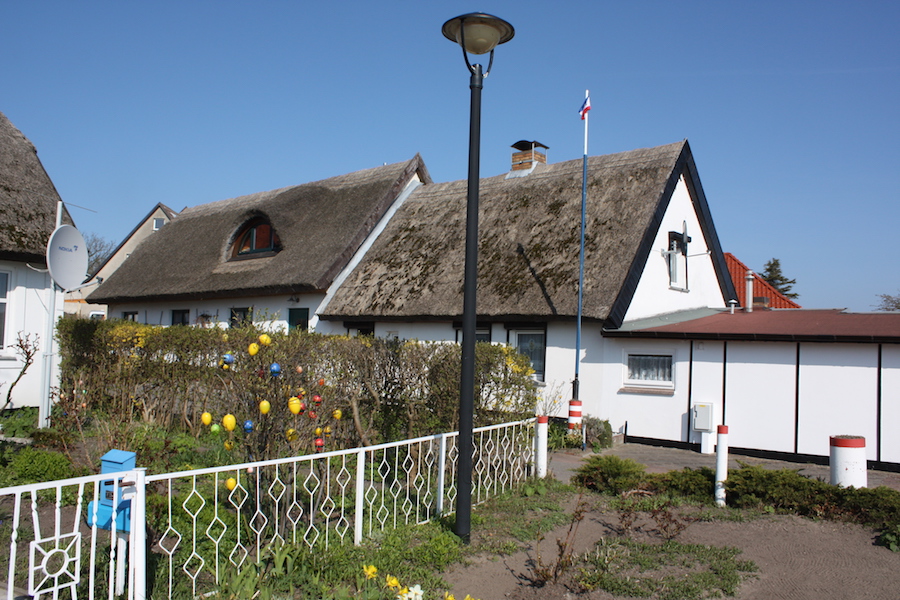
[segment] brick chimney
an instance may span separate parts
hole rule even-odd
[[[512,161],[511,172],[524,171],[530,172],[538,163],[547,164],[546,155],[536,148],[549,149],[548,147],[536,141],[532,141],[520,140],[511,146],[517,151],[512,154]]]

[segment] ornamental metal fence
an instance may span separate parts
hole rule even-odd
[[[458,432],[354,449],[158,475],[146,475],[143,469],[0,489],[0,540],[9,546],[5,600],[27,596],[57,600],[83,598],[195,598],[211,594],[250,561],[257,562],[266,548],[288,544],[325,548],[333,544],[360,543],[365,538],[400,525],[420,524],[455,511]],[[529,477],[546,474],[546,432],[536,437],[534,419],[474,429],[472,503],[478,505]]]

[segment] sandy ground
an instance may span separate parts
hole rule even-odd
[[[788,516],[767,516],[747,522],[694,522],[676,539],[680,542],[739,548],[743,553],[738,558],[754,561],[760,570],[742,585],[736,597],[742,600],[777,600],[872,599],[897,600],[900,596],[900,555],[875,544],[876,531],[860,526]],[[531,580],[535,548],[509,556],[483,556],[444,575],[458,600],[469,594],[482,600],[526,600],[547,599],[611,600],[616,597],[603,592],[577,593],[561,584],[536,587]],[[656,448],[627,444],[618,446],[608,452],[632,458],[647,465],[649,471],[661,472],[685,467],[714,466],[715,458],[688,451]],[[616,537],[617,516],[592,510],[579,525],[575,546],[578,552],[588,551],[599,539]],[[829,467],[734,457],[732,464],[737,467],[737,460],[773,468],[795,468],[811,476],[828,479]],[[554,454],[550,468],[559,479],[566,480],[581,461],[582,453]],[[900,474],[869,471],[869,486],[884,485],[900,490]],[[547,535],[538,550],[547,558],[555,551],[556,540],[565,538],[568,527],[564,526]]]

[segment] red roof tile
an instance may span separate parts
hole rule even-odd
[[[781,293],[761,277],[754,272],[753,293],[754,298],[768,298],[766,308],[801,308],[801,306]],[[727,266],[736,291],[738,303],[743,307],[748,306],[746,295],[746,274],[749,268],[731,253],[725,252],[724,254]]]

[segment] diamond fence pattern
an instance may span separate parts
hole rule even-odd
[[[200,597],[211,592],[248,561],[256,561],[266,547],[285,543],[324,547],[334,544],[359,543],[366,537],[400,525],[423,523],[454,510],[456,497],[457,437],[456,432],[363,448],[145,477],[143,470],[0,489],[0,505],[12,508],[1,527],[12,526],[0,539],[9,542],[6,600],[25,594],[38,598],[113,598],[120,595],[140,599],[146,597],[145,569],[125,566],[150,565],[157,575],[153,598]],[[535,473],[534,419],[474,429],[473,504],[482,503]],[[115,493],[133,499],[130,515],[132,534],[85,525],[89,500],[93,497],[95,513],[101,482],[113,479]]]

